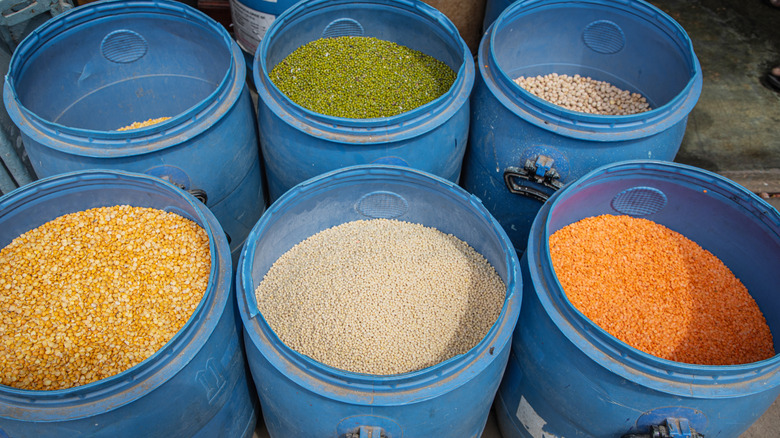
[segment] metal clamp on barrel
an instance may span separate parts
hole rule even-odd
[[[181,189],[194,197],[205,205],[207,204],[208,197],[206,192],[204,189],[194,188],[188,188],[192,185],[189,177],[185,171],[175,166],[167,165],[160,165],[145,170],[144,173],[161,179]]]
[[[202,189],[187,189],[189,190],[184,190],[188,193],[204,204],[204,205],[207,204],[208,197],[206,191]]]
[[[560,189],[563,185],[559,179],[560,175],[552,166],[554,162],[552,158],[542,155],[538,155],[535,160],[527,159],[523,168],[515,167],[508,167],[504,172],[504,180],[507,187],[511,193],[527,196],[538,200],[544,202],[548,199],[550,195],[544,191],[517,183],[516,178],[518,178],[537,183],[553,190]]]
[[[703,434],[698,433],[690,427],[688,420],[684,418],[680,419],[676,418],[666,418],[662,424],[651,426],[651,431],[648,433],[631,433],[623,435],[621,438],[704,438]]]
[[[208,197],[206,191],[202,189],[186,189],[184,185],[169,181],[170,182],[181,189],[186,192],[205,205],[207,204]],[[164,179],[168,180],[165,177]]]
[[[346,438],[388,438],[381,427],[371,426],[361,426],[357,432],[351,432],[346,434]]]

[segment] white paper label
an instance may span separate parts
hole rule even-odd
[[[535,438],[557,438],[555,435],[549,434],[543,431],[544,426],[547,424],[536,412],[523,396],[521,399],[516,412],[516,416],[520,421],[530,435]]]
[[[234,34],[239,45],[242,49],[251,54],[254,54],[261,40],[276,17],[275,15],[261,12],[250,8],[236,0],[230,0],[231,12]]]

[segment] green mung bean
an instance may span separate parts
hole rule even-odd
[[[455,81],[456,73],[444,63],[428,55],[401,45],[371,37],[359,37],[349,36],[314,40],[298,48],[273,68],[270,73],[271,80],[287,97],[297,104],[314,112],[331,116],[349,118],[365,118],[388,117],[403,113],[430,102],[447,92]]]

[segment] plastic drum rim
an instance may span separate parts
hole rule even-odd
[[[302,15],[321,9],[355,8],[357,4],[348,0],[313,0],[295,4],[277,17],[268,29],[254,55],[252,73],[259,97],[279,118],[299,130],[321,138],[358,143],[383,143],[411,138],[432,129],[431,125],[439,125],[448,120],[462,105],[467,104],[475,76],[475,69],[469,49],[452,22],[439,11],[425,3],[415,0],[395,0],[391,2],[379,0],[369,0],[360,3],[360,7],[380,8],[411,12],[429,21],[440,34],[459,48],[463,60],[456,73],[456,80],[447,92],[433,101],[414,109],[394,116],[368,119],[357,119],[328,116],[311,111],[293,102],[277,88],[270,79],[265,56],[274,37],[287,25],[294,24]]]
[[[287,192],[274,203],[253,228],[242,251],[236,275],[239,308],[245,335],[257,345],[263,345],[259,352],[280,372],[303,387],[319,389],[333,399],[355,404],[355,398],[375,406],[393,405],[433,398],[460,386],[489,365],[502,348],[508,348],[521,303],[522,282],[518,260],[507,235],[478,199],[451,182],[410,168],[388,165],[359,165],[332,171],[306,181]],[[257,309],[252,278],[252,267],[255,244],[276,215],[283,214],[286,201],[305,193],[312,194],[333,188],[319,186],[322,181],[334,179],[336,185],[347,183],[366,175],[367,170],[372,176],[386,180],[400,174],[417,181],[447,188],[447,194],[470,206],[490,225],[502,247],[507,268],[507,294],[500,315],[485,337],[468,352],[424,369],[408,373],[392,375],[372,375],[341,370],[318,362],[291,349],[278,338]],[[435,390],[425,387],[435,380]],[[467,374],[462,371],[467,367],[472,367]],[[491,353],[489,347],[494,347],[497,352]]]
[[[571,111],[551,103],[532,94],[516,84],[500,67],[494,50],[497,28],[519,16],[542,10],[565,6],[568,2],[561,0],[528,0],[514,3],[505,9],[486,31],[480,44],[477,58],[482,78],[491,77],[495,80],[484,80],[487,86],[502,105],[526,121],[544,129],[554,126],[557,134],[588,140],[605,141],[620,141],[646,137],[648,132],[662,132],[684,119],[696,104],[701,93],[703,81],[701,67],[692,45],[683,28],[667,14],[644,1],[622,2],[615,0],[578,0],[578,3],[589,3],[603,7],[606,2],[610,7],[647,21],[651,18],[657,27],[673,37],[682,51],[689,57],[691,78],[675,99],[649,111],[633,115],[619,116],[597,115]],[[515,95],[523,96],[519,100]]]
[[[161,348],[142,362],[116,375],[86,384],[66,389],[47,391],[29,390],[0,385],[0,416],[17,415],[19,406],[24,406],[25,421],[47,421],[49,410],[56,409],[59,416],[59,421],[87,417],[116,409],[142,397],[167,382],[195,356],[218,322],[216,318],[206,318],[206,310],[224,308],[227,303],[232,280],[229,248],[224,234],[212,232],[218,223],[213,215],[205,207],[173,185],[160,179],[135,173],[113,170],[87,170],[66,173],[38,180],[20,188],[0,198],[0,212],[12,209],[16,203],[39,199],[58,193],[61,183],[78,184],[78,187],[104,188],[106,179],[113,179],[118,184],[153,190],[171,196],[180,197],[196,213],[195,217],[189,217],[205,229],[210,241],[211,265],[208,286],[203,298],[184,326]],[[8,405],[14,407],[6,411]]]
[[[748,364],[736,365],[703,365],[689,364],[662,359],[643,352],[619,340],[602,329],[577,310],[566,297],[553,269],[549,251],[549,216],[558,201],[572,191],[589,185],[594,176],[625,173],[635,176],[654,171],[663,170],[687,182],[700,184],[704,181],[711,184],[706,190],[719,190],[729,193],[735,198],[739,195],[764,207],[763,213],[772,212],[773,207],[735,183],[708,171],[681,164],[652,160],[632,160],[605,165],[593,170],[555,194],[543,206],[533,223],[529,239],[529,249],[526,253],[528,266],[537,268],[530,270],[530,277],[527,281],[534,285],[534,291],[546,313],[565,337],[585,355],[613,373],[634,382],[639,374],[647,376],[643,381],[647,386],[656,390],[681,396],[707,398],[726,396],[741,396],[747,393],[758,393],[770,386],[780,385],[780,354],[768,359]],[[780,227],[780,217],[774,211],[775,228]],[[761,215],[763,211],[757,209],[756,216]]]
[[[144,154],[179,144],[186,133],[188,138],[206,131],[223,116],[221,108],[230,108],[237,102],[245,86],[246,66],[240,49],[224,28],[205,14],[182,3],[166,0],[135,0],[128,2],[121,0],[110,0],[105,2],[90,3],[63,13],[49,20],[26,37],[15,50],[10,62],[4,86],[4,99],[6,108],[13,121],[20,126],[30,125],[22,131],[43,145],[77,155],[99,157],[130,156]],[[14,78],[24,69],[24,62],[29,56],[72,26],[119,15],[152,13],[156,19],[171,18],[184,19],[196,25],[210,29],[224,44],[230,60],[225,74],[213,92],[195,105],[161,123],[129,131],[103,131],[75,128],[48,121],[31,111],[22,104],[14,87]],[[99,140],[99,147],[95,147],[95,140]]]

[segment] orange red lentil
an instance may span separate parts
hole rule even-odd
[[[184,325],[200,302],[207,288],[211,264],[208,235],[199,225],[181,216],[160,210],[123,205],[91,209],[61,216],[21,235],[0,250],[0,384],[29,390],[52,390],[74,387],[115,375],[143,361],[169,341]]]
[[[562,228],[551,235],[549,240],[551,257],[555,273],[571,303],[593,322],[615,337],[640,350],[658,357],[679,362],[704,365],[729,365],[749,363],[775,356],[772,335],[762,313],[745,287],[717,257],[682,235],[650,220],[625,216],[603,215],[584,219]]]

